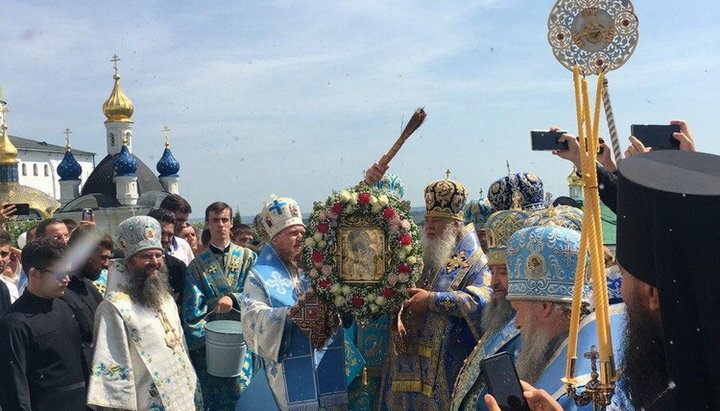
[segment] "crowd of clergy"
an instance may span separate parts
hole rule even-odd
[[[133,216],[120,224],[115,238],[98,231],[93,221],[46,219],[16,239],[0,228],[0,410],[7,410],[296,410],[500,410],[495,398],[489,394],[479,363],[503,351],[513,358],[529,410],[592,409],[593,403],[579,405],[564,384],[573,295],[583,224],[582,204],[569,198],[546,199],[541,178],[528,171],[499,177],[489,187],[486,198],[469,201],[464,184],[448,178],[430,182],[424,190],[423,271],[400,310],[360,323],[340,314],[316,294],[300,261],[306,227],[298,203],[289,197],[275,198],[264,206],[251,225],[233,224],[233,209],[224,201],[213,202],[204,209],[204,229],[197,230],[187,223],[193,209],[184,198],[172,194],[146,216]],[[632,137],[625,159],[615,165],[607,146],[596,165],[600,198],[617,216],[616,249],[605,249],[609,323],[618,378],[607,409],[628,410],[720,409],[720,321],[711,313],[720,303],[720,156],[698,152],[688,124],[678,120],[680,150],[654,152]],[[206,323],[220,320],[239,321],[247,348],[239,375],[224,378],[208,373]],[[578,331],[577,393],[591,379],[592,363],[582,357],[597,341],[595,309],[590,287],[583,289]],[[400,199],[406,187],[377,162],[366,170],[364,182]],[[566,134],[568,150],[553,153],[581,168],[578,139]],[[0,214],[3,223],[13,211],[7,206]]]

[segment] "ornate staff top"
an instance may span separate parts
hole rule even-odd
[[[548,40],[558,61],[567,69],[572,70],[572,66],[579,65],[584,75],[597,74],[601,71],[605,72],[619,68],[630,58],[637,45],[639,35],[638,28],[638,19],[634,12],[634,7],[630,0],[558,0],[553,7],[548,18]]]

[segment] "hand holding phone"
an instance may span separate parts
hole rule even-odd
[[[93,210],[89,208],[83,208],[82,211],[81,221],[93,221]]]
[[[6,217],[24,215],[29,215],[30,211],[29,204],[27,203],[17,203],[13,204],[5,204],[3,207],[3,213]]]
[[[560,142],[559,140],[562,135],[567,133],[564,131],[543,131],[533,130],[531,133],[531,149],[534,151],[564,151],[568,150],[568,144],[566,141]]]
[[[680,141],[673,137],[673,133],[680,133],[680,125],[676,124],[670,125],[636,125],[631,125],[631,135],[637,138],[646,147],[650,147],[654,150],[679,150],[680,145]]]
[[[480,362],[481,373],[484,379],[489,394],[493,396],[502,411],[531,411],[523,394],[523,390],[512,359],[508,353],[503,352],[486,358]]]

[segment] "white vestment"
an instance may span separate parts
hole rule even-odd
[[[115,260],[110,269],[106,296],[98,307],[95,317],[95,334],[96,343],[88,390],[88,405],[97,409],[116,408],[127,410],[202,410],[202,395],[196,374],[188,356],[181,324],[176,305],[169,294],[164,298],[160,311],[132,301],[125,291],[126,277],[124,263],[120,260]]]

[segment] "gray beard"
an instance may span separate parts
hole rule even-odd
[[[505,326],[513,317],[515,313],[509,301],[504,296],[493,294],[488,305],[484,309],[481,323],[484,335],[488,335],[491,334]]]
[[[527,321],[522,327],[522,341],[520,351],[516,361],[516,368],[519,378],[533,385],[540,377],[552,358],[552,356],[566,338],[567,332],[551,338],[546,331],[535,325],[536,321]]]
[[[423,234],[423,242],[424,246],[423,255],[423,260],[426,274],[427,273],[433,274],[446,265],[447,259],[451,257],[454,250],[457,245],[457,240],[450,229],[446,229],[444,232],[432,239],[427,238],[425,234]]]
[[[155,309],[160,308],[163,302],[167,297],[171,297],[167,268],[163,265],[159,270],[159,274],[151,276],[147,275],[146,272],[136,273],[127,272],[129,280],[127,286],[128,294],[133,302],[136,302],[144,306]]]

